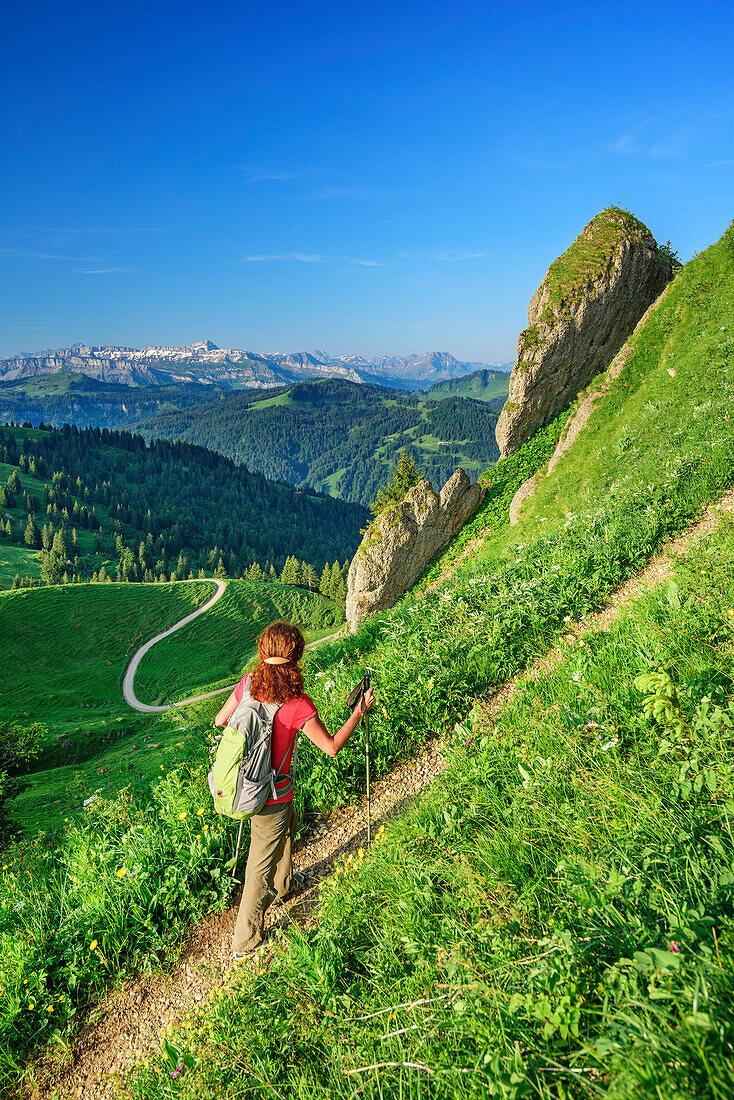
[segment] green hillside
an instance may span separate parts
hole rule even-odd
[[[154,704],[188,696],[197,691],[211,689],[234,682],[241,674],[242,669],[256,652],[256,638],[264,626],[277,619],[295,621],[308,628],[310,637],[331,633],[342,623],[342,617],[329,599],[306,590],[285,585],[230,581],[224,595],[211,611],[155,646],[142,660],[136,676],[136,692],[140,700]]]
[[[200,447],[154,439],[148,446],[141,436],[107,430],[0,425],[0,578],[9,586],[17,573],[53,583],[64,579],[84,580],[112,578],[139,581],[186,579],[199,573],[241,577],[256,562],[267,574],[271,565],[280,573],[288,557],[296,553],[320,571],[325,563],[349,558],[358,544],[366,513],[362,508],[309,491],[297,492],[287,485],[274,483]]]
[[[730,764],[734,718],[734,534],[730,523],[679,567],[677,579],[647,599],[613,630],[564,646],[558,670],[524,688],[497,725],[486,718],[485,703],[501,683],[548,649],[638,571],[666,538],[689,525],[734,482],[734,343],[734,228],[686,266],[634,340],[632,356],[585,429],[510,530],[506,508],[517,485],[547,461],[566,414],[486,473],[488,500],[443,557],[448,563],[470,536],[484,534],[484,544],[446,585],[425,592],[425,579],[394,608],[366,622],[357,634],[317,649],[307,663],[307,688],[331,729],[342,723],[346,692],[369,668],[379,700],[370,728],[373,776],[382,775],[437,732],[455,734],[448,775],[400,823],[389,827],[372,855],[347,863],[323,891],[319,921],[289,930],[266,976],[246,971],[128,1085],[136,1097],[302,1096],[565,1097],[600,1093],[614,1098],[731,1096],[732,985],[734,772]],[[193,710],[182,725],[186,744],[170,753],[159,782],[92,803],[50,849],[28,846],[10,853],[0,885],[0,985],[12,993],[0,1024],[6,1079],[52,1028],[68,1028],[74,1008],[117,976],[181,942],[186,922],[225,904],[232,885],[221,869],[232,849],[232,832],[212,815],[206,790],[211,702]],[[303,742],[297,809],[327,811],[364,791],[363,741],[358,735],[334,761]]]
[[[335,380],[299,383],[283,392],[254,401],[251,394],[236,394],[194,409],[154,417],[140,425],[145,434],[185,439],[219,452],[264,474],[303,488],[307,486],[356,503],[369,504],[387,478],[402,447],[411,447],[418,464],[438,489],[460,465],[474,478],[499,456],[494,434],[498,411],[479,401],[448,392],[440,398],[412,396],[379,387]],[[499,387],[494,393],[506,393],[506,386],[491,382]]]
[[[422,391],[417,395],[426,400],[444,400],[449,397],[459,396],[491,403],[493,409],[499,412],[508,394],[510,373],[496,370],[482,369],[457,378],[435,383],[428,390]]]

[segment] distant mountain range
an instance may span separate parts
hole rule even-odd
[[[496,368],[497,364],[461,362],[447,352],[431,352],[407,356],[386,356],[367,359],[357,356],[331,356],[324,351],[266,354],[228,348],[220,348],[208,340],[181,347],[152,346],[141,349],[114,346],[98,347],[79,344],[67,349],[57,349],[0,359],[0,381],[12,381],[59,373],[81,374],[99,381],[135,387],[190,384],[228,388],[270,388],[308,379],[338,378],[346,381],[392,385],[407,389],[418,389],[480,370]]]

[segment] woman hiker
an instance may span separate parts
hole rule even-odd
[[[293,806],[294,791],[288,776],[297,734],[301,730],[323,752],[334,758],[350,739],[362,716],[374,703],[372,688],[365,694],[363,709],[359,704],[338,732],[332,737],[320,719],[315,705],[303,689],[303,677],[298,664],[306,646],[301,631],[293,624],[278,620],[266,628],[258,639],[259,661],[254,672],[243,677],[214,719],[215,726],[224,727],[247,692],[258,701],[281,704],[273,720],[271,760],[273,769],[283,775],[276,782],[276,793],[251,820],[251,838],[244,885],[233,941],[233,958],[238,959],[251,955],[263,941],[264,914],[275,898],[285,899],[291,892],[295,877],[292,870],[292,847],[298,822]]]

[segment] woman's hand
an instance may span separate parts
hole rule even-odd
[[[364,694],[361,702],[356,709],[361,714],[363,714],[370,710],[375,705],[374,692],[371,685]]]

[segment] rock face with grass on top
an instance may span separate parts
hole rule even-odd
[[[346,607],[347,622],[351,631],[355,631],[360,623],[368,614],[389,608],[406,592],[436,554],[445,547],[464,522],[477,510],[485,495],[485,489],[478,483],[472,483],[463,469],[457,469],[438,495],[425,478],[411,488],[402,502],[388,509],[375,519],[368,530],[350,566]]]
[[[555,260],[532,298],[528,310],[528,327],[519,334],[515,367],[511,375],[508,400],[497,423],[496,438],[502,457],[514,451],[567,405],[597,373],[606,368],[643,315],[672,277],[671,263],[660,251],[649,230],[629,212],[613,207],[602,211],[588,224],[566,252]]]

